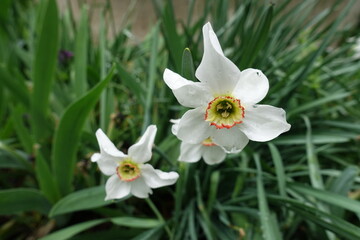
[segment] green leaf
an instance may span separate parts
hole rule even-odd
[[[145,106],[145,101],[144,97],[145,95],[145,91],[143,87],[141,85],[132,75],[128,73],[125,69],[120,63],[116,63],[116,67],[122,83],[127,87],[128,87],[131,92],[137,97],[138,101],[144,104]]]
[[[162,233],[162,227],[158,227],[156,228],[155,228],[145,231],[137,236],[131,239],[132,240],[136,240],[151,239],[153,240],[160,239],[160,237]]]
[[[1,1],[0,2],[0,20],[2,21],[7,19],[9,15],[10,11],[10,8],[13,0],[3,0]]]
[[[13,112],[12,116],[14,128],[20,141],[22,146],[26,151],[28,153],[32,153],[33,149],[33,140],[30,133],[29,129],[25,126],[24,121],[24,115],[25,111],[23,107],[21,105],[17,105],[19,106],[16,106]]]
[[[20,188],[15,189],[0,190],[0,215],[11,214],[15,214],[19,212],[26,211],[37,211],[46,215],[50,209],[50,204],[47,200],[38,190],[34,189]]]
[[[309,176],[311,181],[311,185],[316,188],[323,189],[324,189],[324,185],[322,177],[320,171],[321,170],[320,166],[312,139],[312,129],[310,121],[308,117],[304,116],[304,119],[307,130],[306,135],[306,149],[308,164],[309,172]]]
[[[343,196],[347,195],[348,191],[350,191],[354,182],[355,178],[358,176],[359,172],[359,168],[355,166],[349,166],[343,171],[342,171],[340,176],[335,180],[331,186],[331,192],[337,193],[343,195]]]
[[[144,113],[144,117],[142,131],[143,133],[146,129],[151,123],[152,119],[151,120],[151,115],[153,104],[153,100],[155,85],[157,60],[158,56],[158,48],[159,28],[159,24],[155,25],[153,35],[151,47],[151,52],[149,65],[148,74],[148,80],[146,96]]]
[[[209,216],[211,216],[211,213],[217,198],[218,187],[220,183],[220,171],[215,171],[211,174],[210,181],[210,186],[208,198],[207,205],[207,211]]]
[[[337,193],[343,196],[347,196],[347,195],[352,188],[356,177],[357,177],[359,173],[359,169],[355,166],[348,166],[345,170],[341,172],[341,175],[337,178],[335,180],[331,185],[329,190],[332,192]],[[334,206],[331,206],[331,212],[339,217],[343,217],[345,212],[342,208]]]
[[[189,48],[185,48],[183,52],[182,59],[182,68],[181,75],[185,78],[189,80],[195,80],[195,73],[193,60],[191,52]]]
[[[87,88],[87,71],[88,39],[88,5],[83,5],[81,12],[81,17],[79,26],[77,32],[76,36],[75,49],[74,57],[75,63],[75,74],[74,83],[75,95],[78,97],[82,96],[86,92]]]
[[[163,224],[158,220],[156,219],[145,218],[127,217],[119,217],[115,218],[112,218],[111,220],[114,224],[122,226],[124,226],[132,228],[154,228],[158,227]]]
[[[289,187],[303,195],[306,195],[311,196],[324,202],[332,204],[332,205],[340,207],[356,213],[360,214],[360,202],[354,200],[338,194],[331,192],[319,189],[308,187],[303,185],[297,184],[291,183],[293,184],[289,184]]]
[[[270,213],[270,212],[265,193],[264,184],[262,178],[262,171],[259,158],[257,154],[254,157],[257,168],[257,189],[258,201],[260,213],[260,219],[263,238],[266,240],[278,240],[282,239],[278,225],[277,220],[275,215]]]
[[[108,127],[110,120],[111,113],[114,111],[114,105],[113,90],[111,89],[104,89],[101,95],[100,100],[100,128],[104,130],[105,132]],[[104,79],[106,76],[106,70],[107,60],[106,62],[107,57],[106,53],[107,33],[105,25],[104,14],[105,13],[101,12],[100,17],[99,41],[99,63],[100,79]]]
[[[60,198],[60,194],[58,189],[55,183],[55,180],[48,163],[44,158],[41,152],[36,153],[35,167],[36,177],[39,183],[40,187],[40,189],[43,193],[52,203],[56,202],[56,200]]]
[[[39,35],[36,44],[35,56],[32,75],[33,85],[33,90],[31,98],[31,107],[32,127],[37,141],[40,141],[46,135],[46,127],[50,125],[47,120],[47,116],[49,103],[49,97],[52,86],[55,70],[57,62],[59,42],[58,38],[59,33],[58,28],[59,27],[57,6],[55,0],[46,0],[39,2],[41,3],[38,21],[38,33]]]
[[[26,167],[14,156],[10,153],[2,149],[3,148],[0,143],[0,170],[1,168],[8,169],[22,169],[26,170],[27,167]],[[31,165],[30,167],[32,167]]]
[[[102,91],[107,85],[111,79],[113,74],[114,68],[112,68],[106,79],[100,82],[94,87],[84,96],[79,99],[68,107],[61,118],[60,122],[55,134],[54,141],[54,146],[52,158],[52,163],[53,171],[56,181],[56,183],[62,195],[65,195],[71,192],[72,186],[72,181],[74,173],[76,161],[76,154],[80,140],[81,133],[87,117],[98,100]]]
[[[297,215],[301,215],[303,218],[327,229],[337,234],[342,239],[354,240],[355,239],[360,239],[360,228],[334,215],[331,215],[320,210],[318,208],[310,207],[302,203],[286,198],[279,197],[275,196],[268,197],[274,202],[272,203],[279,205],[284,206],[295,212]]]
[[[351,141],[351,138],[343,136],[337,136],[332,134],[326,133],[318,133],[312,135],[312,143],[315,144],[339,143],[342,143]],[[272,143],[274,143],[278,145],[302,145],[306,144],[306,137],[303,135],[295,135],[295,134],[291,136],[281,136],[278,138],[272,141]]]
[[[177,29],[174,11],[172,1],[167,0],[161,16],[162,22],[162,30],[170,55],[170,57],[175,66],[175,68],[176,72],[180,72],[181,68],[181,63],[182,49],[184,49],[184,47],[182,43],[180,35],[177,33]]]
[[[288,112],[287,116],[289,118],[295,114],[299,114],[300,113],[320,106],[330,102],[343,99],[349,96],[351,94],[349,93],[335,93],[337,94],[332,94],[328,96],[318,99],[315,100],[305,104],[301,105],[293,110]]]
[[[66,196],[57,202],[52,208],[49,214],[49,217],[53,217],[62,214],[69,213],[82,210],[91,209],[107,205],[108,205],[114,202],[110,201],[105,201],[105,190],[104,186],[99,186],[95,187],[89,188],[77,191]]]
[[[279,151],[274,144],[270,143],[268,145],[270,149],[271,155],[275,166],[276,174],[278,182],[279,191],[281,196],[284,197],[286,196],[286,177],[283,164],[283,161],[279,152]]]
[[[39,239],[40,240],[65,240],[70,238],[83,231],[107,221],[106,219],[101,219],[97,220],[94,220],[81,223],[73,225],[69,227],[64,228],[48,235]]]
[[[270,30],[273,13],[273,6],[271,5],[267,10],[267,11],[264,16],[263,16],[259,25],[257,28],[258,29],[257,31],[251,39],[248,45],[245,49],[242,57],[240,63],[240,69],[246,68],[252,65],[257,56],[259,51],[262,49],[266,42],[267,41]],[[244,57],[247,56],[249,57]]]
[[[7,88],[12,94],[14,96],[26,107],[29,107],[29,100],[30,98],[29,93],[26,87],[24,79],[17,79],[18,75],[14,76],[8,71],[8,67],[1,64],[0,67],[0,78],[3,86]]]

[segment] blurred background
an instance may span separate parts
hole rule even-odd
[[[99,12],[103,10],[106,7],[110,8],[111,16],[114,21],[114,26],[112,26],[112,31],[108,36],[113,37],[115,32],[117,33],[126,26],[131,25],[132,33],[135,39],[144,37],[156,21],[156,14],[153,5],[153,1],[162,2],[158,0],[79,0],[75,1],[65,0],[57,0],[59,8],[62,13],[66,10],[70,9],[73,11],[75,19],[79,20],[80,16],[79,6],[86,3],[91,10],[91,28],[94,35],[97,35],[99,28]],[[174,6],[176,18],[178,19],[185,20],[188,15],[188,6],[192,0],[171,0]],[[354,5],[344,20],[343,24],[359,24],[360,20],[360,1],[356,1]],[[320,12],[336,3],[336,0],[313,0],[318,3],[313,7],[314,12],[308,17],[310,18],[315,16]],[[201,16],[206,0],[196,0],[194,7],[194,19],[197,19]],[[342,1],[341,5],[327,21],[333,20],[337,15],[341,8],[345,7],[347,1]],[[259,0],[264,4],[279,4],[285,0]],[[230,14],[235,12],[235,3],[240,1],[234,0],[229,2],[231,6],[228,10]],[[291,9],[303,0],[292,0],[287,8]]]

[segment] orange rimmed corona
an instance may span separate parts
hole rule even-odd
[[[205,115],[205,121],[209,121],[211,126],[212,125],[219,129],[224,128],[231,128],[237,124],[241,124],[245,114],[244,108],[241,104],[240,100],[230,96],[218,96],[211,101],[208,105]]]

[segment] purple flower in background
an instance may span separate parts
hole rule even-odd
[[[64,50],[60,50],[58,55],[58,59],[60,63],[60,64],[64,65],[66,64],[73,58],[74,54],[70,51]]]

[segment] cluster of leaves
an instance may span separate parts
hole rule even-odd
[[[153,1],[158,21],[144,39],[135,44],[131,41],[130,26],[119,32],[110,40],[106,38],[109,24],[109,4],[100,14],[99,37],[90,33],[89,6],[82,6],[80,19],[77,23],[69,9],[60,15],[54,0],[28,1],[1,0],[0,5],[0,194],[0,239],[75,239],[186,239],[360,239],[360,179],[358,166],[360,155],[360,112],[359,108],[360,72],[360,60],[353,57],[353,45],[348,40],[357,29],[340,25],[355,1],[339,1],[331,7],[313,15],[314,1],[301,1],[295,5],[289,0],[273,5],[259,1],[206,1],[198,18],[194,18],[195,0],[189,1],[188,19],[177,23],[171,1]],[[201,28],[207,20],[211,21],[226,55],[241,69],[252,67],[261,69],[270,81],[270,93],[261,103],[285,108],[292,130],[269,143],[251,143],[239,154],[231,155],[221,164],[209,167],[203,163],[186,164],[177,162],[179,142],[171,133],[169,119],[179,117],[184,112],[162,80],[162,72],[167,67],[194,81],[194,69],[199,63],[203,54]],[[175,186],[156,190],[148,202],[132,198],[119,201],[104,202],[104,181],[95,164],[90,165],[89,156],[98,149],[94,133],[100,126],[121,149],[127,149],[151,122],[159,127],[152,165],[163,170],[177,170],[181,176]],[[335,12],[339,13],[334,20],[330,20]]]

